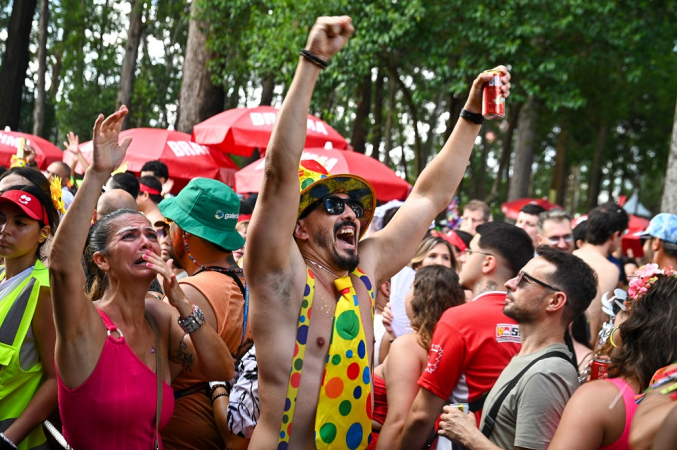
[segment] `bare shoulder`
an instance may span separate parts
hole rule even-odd
[[[415,333],[407,333],[395,339],[391,345],[391,351],[409,351],[421,349],[421,351],[425,351],[418,341],[418,335]]]

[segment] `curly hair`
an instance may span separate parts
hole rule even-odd
[[[421,243],[418,248],[414,257],[410,260],[409,267],[415,270],[421,267],[423,261],[431,250],[438,244],[444,244],[448,249],[450,256],[450,260],[451,268],[455,270],[457,269],[457,262],[454,256],[454,253],[449,242],[439,237],[426,237]]]
[[[420,268],[417,272],[413,284],[413,298],[411,302],[411,326],[417,332],[420,342],[427,351],[429,349],[434,329],[441,316],[447,309],[465,303],[465,294],[459,283],[459,276],[452,270],[442,265],[433,265]]]
[[[673,363],[677,360],[677,276],[656,275],[658,279],[641,300],[634,302],[629,318],[619,327],[623,344],[611,357],[611,365],[608,371],[610,376],[615,377],[623,376],[636,378],[641,386],[641,391],[645,390],[656,370]]]

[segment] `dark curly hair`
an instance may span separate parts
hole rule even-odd
[[[412,312],[411,323],[412,328],[417,331],[420,343],[428,350],[430,345],[434,329],[441,316],[447,309],[465,303],[465,294],[459,283],[459,276],[452,270],[442,265],[431,265],[419,269],[416,273],[413,285],[413,298],[411,302],[411,308]]]
[[[641,392],[646,389],[655,371],[673,363],[677,360],[677,276],[656,275],[657,280],[645,295],[639,300],[633,303],[632,309],[627,320],[620,327],[623,345],[612,354],[609,375],[613,377],[633,377],[638,380]]]

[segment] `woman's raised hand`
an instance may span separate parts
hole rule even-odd
[[[95,123],[93,133],[93,159],[91,167],[96,172],[105,173],[109,174],[121,164],[128,148],[132,141],[132,137],[126,137],[119,142],[119,136],[124,118],[128,112],[127,108],[123,105],[120,110],[104,119],[104,115],[100,114]]]

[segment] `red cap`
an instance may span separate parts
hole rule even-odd
[[[21,208],[28,217],[40,221],[45,225],[49,225],[48,217],[44,207],[36,197],[27,192],[19,190],[10,190],[3,193],[0,197],[0,203],[12,203]]]
[[[458,235],[455,231],[451,230],[446,235],[440,232],[436,231],[431,232],[431,236],[440,238],[446,241],[451,245],[459,249],[459,251],[463,252],[467,249],[467,245],[465,243]]]
[[[140,183],[140,192],[149,193],[147,194],[154,195],[161,195],[161,192],[156,189],[150,187],[142,183]]]

